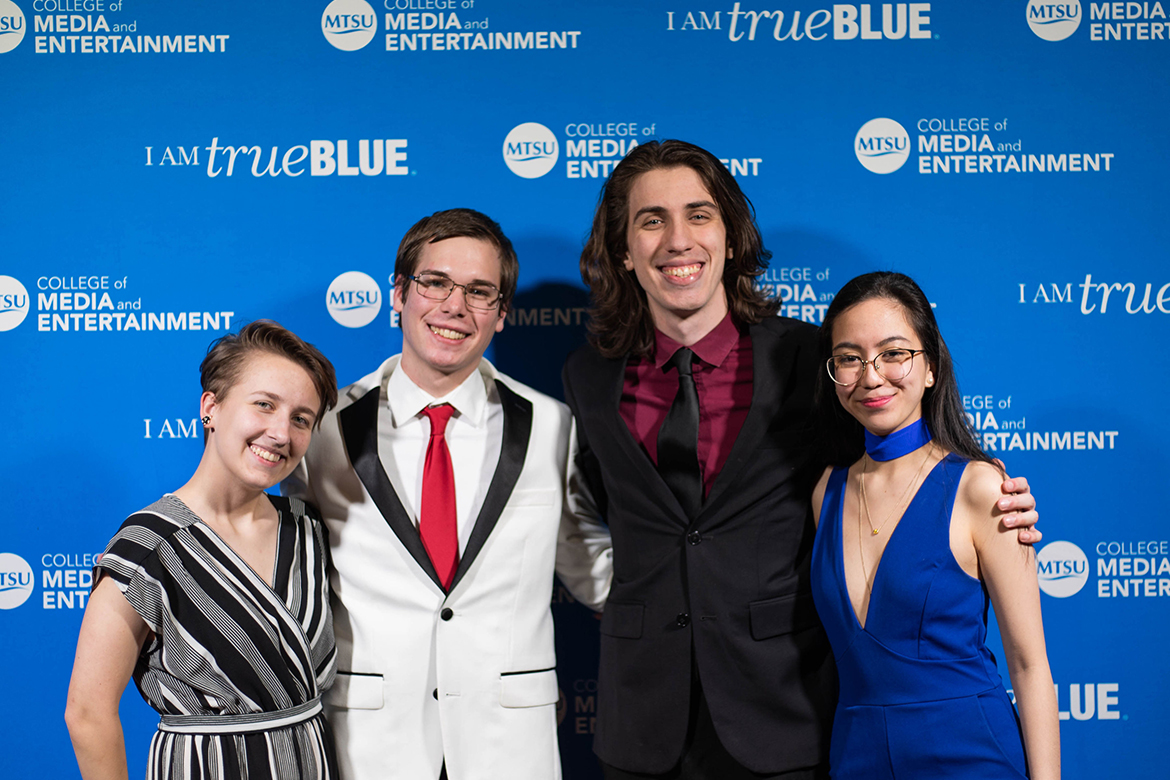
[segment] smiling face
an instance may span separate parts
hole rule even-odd
[[[212,418],[204,458],[215,467],[216,472],[241,485],[260,491],[268,489],[288,476],[306,452],[321,401],[312,379],[306,370],[289,359],[268,352],[253,352],[246,359],[235,382],[218,397],[207,391],[201,401],[201,415]]]
[[[933,368],[923,353],[913,356],[910,372],[898,382],[891,382],[880,375],[871,365],[867,365],[858,381],[847,387],[836,386],[836,394],[842,406],[870,432],[879,435],[887,435],[920,419],[922,415],[922,400],[926,388],[934,384]],[[856,355],[868,360],[889,349],[922,349],[922,343],[909,321],[901,304],[888,298],[872,298],[856,304],[838,315],[832,327],[833,355]]]
[[[688,166],[650,170],[636,179],[629,193],[628,205],[626,270],[633,271],[645,293],[657,329],[685,343],[694,342],[678,335],[702,336],[715,327],[728,312],[727,299],[723,284],[724,263],[728,256],[727,232],[718,207],[697,172]]]
[[[475,370],[494,334],[503,329],[505,312],[498,307],[489,311],[467,307],[464,291],[456,287],[444,302],[423,297],[409,280],[396,279],[393,304],[399,316],[404,341],[400,368],[422,389],[435,397],[441,397],[457,387]],[[499,288],[501,283],[501,265],[498,249],[487,241],[464,237],[456,237],[424,245],[413,273],[417,276],[427,273],[445,276],[458,284],[489,284]]]

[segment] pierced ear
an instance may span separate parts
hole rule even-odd
[[[208,390],[201,395],[200,402],[200,415],[201,421],[214,420],[214,412],[218,404],[215,395]],[[204,422],[206,428],[209,422]]]

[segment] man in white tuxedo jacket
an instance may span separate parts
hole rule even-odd
[[[454,208],[420,220],[402,239],[395,265],[394,307],[400,316],[404,351],[341,392],[337,408],[325,417],[305,459],[282,488],[319,506],[330,533],[338,675],[325,698],[344,780],[555,780],[561,776],[556,730],[557,684],[550,603],[554,569],[577,596],[595,608],[604,601],[610,583],[609,537],[578,485],[571,454],[574,434],[567,407],[497,372],[482,356],[493,335],[500,330],[519,275],[515,252],[495,221],[475,211]],[[426,456],[436,431],[445,439],[453,476],[455,529],[440,543],[419,526],[432,522],[421,505],[434,500],[436,481]],[[432,425],[431,409],[447,406],[448,422]]]

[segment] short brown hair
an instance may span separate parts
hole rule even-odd
[[[239,379],[247,358],[253,353],[262,352],[284,357],[303,368],[308,374],[321,400],[314,425],[318,427],[325,412],[335,406],[337,399],[335,371],[331,363],[319,350],[276,322],[262,319],[245,325],[236,333],[226,335],[212,342],[200,366],[202,391],[211,393],[218,399],[222,399]]]
[[[516,291],[519,269],[517,256],[511,242],[505,235],[497,222],[481,212],[466,208],[457,208],[437,212],[420,220],[409,229],[400,242],[394,269],[395,285],[406,284],[409,276],[414,275],[424,245],[458,237],[465,237],[486,241],[497,248],[501,265],[500,298],[500,311],[507,310]]]
[[[589,338],[604,357],[647,356],[653,353],[656,332],[645,292],[633,272],[625,270],[623,261],[628,252],[627,230],[629,194],[637,178],[652,170],[686,167],[695,171],[715,201],[726,229],[730,254],[725,263],[723,281],[731,313],[740,324],[755,324],[777,313],[779,302],[766,296],[754,283],[767,267],[771,253],[764,248],[752,205],[724,165],[708,151],[682,140],[651,141],[635,148],[617,165],[602,190],[595,213],[592,229],[579,261],[583,281],[590,290],[592,300]]]

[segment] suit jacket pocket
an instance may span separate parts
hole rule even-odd
[[[366,709],[370,710],[381,709],[384,703],[383,697],[384,685],[383,675],[379,674],[338,671],[332,685],[325,693],[323,699],[326,704],[339,709]]]
[[[811,592],[786,595],[749,604],[751,634],[754,639],[761,640],[804,630],[815,626],[818,621]]]
[[[610,600],[604,608],[600,624],[600,634],[620,638],[637,639],[642,637],[644,605],[636,603],[616,603]]]
[[[508,500],[507,507],[514,508],[532,507],[549,508],[555,506],[561,495],[561,491],[544,489],[517,489],[512,492]]]
[[[500,700],[503,707],[510,708],[525,708],[555,704],[559,698],[559,688],[554,668],[540,670],[503,673],[500,678],[501,686]]]

